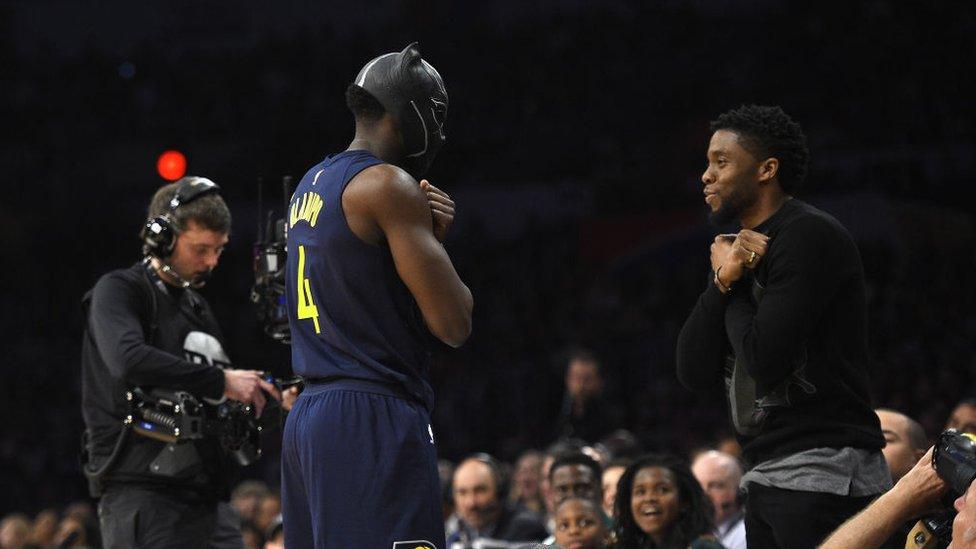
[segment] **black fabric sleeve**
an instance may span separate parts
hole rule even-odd
[[[784,229],[771,244],[769,256],[765,259],[770,261],[768,277],[761,301],[755,306],[747,292],[740,292],[732,298],[725,312],[725,324],[730,342],[738,359],[742,360],[749,374],[757,383],[757,389],[762,393],[776,386],[792,372],[796,358],[814,329],[839,285],[839,269],[835,262],[842,244],[835,229],[824,219],[814,216],[808,216],[797,220]]]
[[[729,294],[723,294],[711,280],[706,289],[700,296],[694,308],[685,323],[678,337],[676,352],[677,376],[680,382],[687,388],[696,392],[710,392],[720,388],[723,382],[723,370],[728,344],[725,328],[725,311],[729,298]]]
[[[209,365],[193,363],[147,344],[141,317],[147,314],[149,297],[140,281],[129,280],[118,274],[114,273],[100,278],[93,291],[89,315],[89,328],[102,358],[112,376],[122,380],[129,386],[155,386],[188,391],[197,395],[212,398],[221,398],[224,388],[224,375],[220,369]]]

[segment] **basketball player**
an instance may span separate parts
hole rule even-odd
[[[347,149],[314,165],[302,179],[291,200],[288,221],[287,296],[292,337],[293,369],[308,382],[286,422],[282,452],[284,543],[291,549],[310,547],[376,547],[443,548],[445,541],[435,443],[429,415],[435,398],[428,378],[429,357],[426,342],[430,334],[454,348],[463,344],[471,330],[472,295],[455,270],[442,244],[453,219],[455,205],[445,193],[421,179],[445,140],[443,126],[449,100],[442,79],[413,43],[400,52],[381,55],[366,64],[346,91],[346,101],[355,118],[357,133]]]

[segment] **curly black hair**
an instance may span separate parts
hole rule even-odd
[[[360,86],[355,84],[350,84],[346,90],[345,97],[347,106],[354,116],[357,121],[361,121],[369,123],[374,122],[382,118],[386,111],[384,107],[375,96]]]
[[[799,124],[794,121],[778,106],[743,105],[738,108],[725,112],[709,124],[712,132],[723,129],[734,131],[742,138],[743,146],[752,153],[762,159],[774,157],[779,160],[778,178],[780,185],[784,192],[791,194],[799,188],[807,174],[809,159],[809,152],[804,134]]]
[[[661,547],[670,548],[685,548],[700,536],[712,533],[714,511],[712,505],[686,463],[673,455],[665,454],[649,454],[638,459],[627,468],[619,480],[614,506],[615,514],[617,518],[614,527],[615,548],[622,549],[657,548],[659,546],[636,524],[631,506],[634,479],[639,471],[646,468],[658,467],[671,471],[677,484],[679,503],[683,508],[676,523],[672,527],[667,538]]]

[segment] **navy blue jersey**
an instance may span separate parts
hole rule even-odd
[[[288,230],[287,301],[292,340],[292,363],[295,373],[311,379],[361,379],[397,385],[430,410],[433,405],[433,392],[428,380],[429,358],[426,342],[427,330],[415,301],[396,271],[388,246],[367,244],[352,232],[345,218],[341,198],[346,185],[360,171],[383,162],[367,151],[355,150],[332,155],[308,171],[292,196],[286,221]]]

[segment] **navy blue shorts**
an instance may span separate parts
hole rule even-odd
[[[428,412],[419,404],[386,385],[356,380],[339,380],[321,384],[310,384],[300,395],[285,424],[282,451],[282,503],[285,544],[289,549],[346,547],[413,549],[418,548],[445,549],[445,541],[436,453]]]

